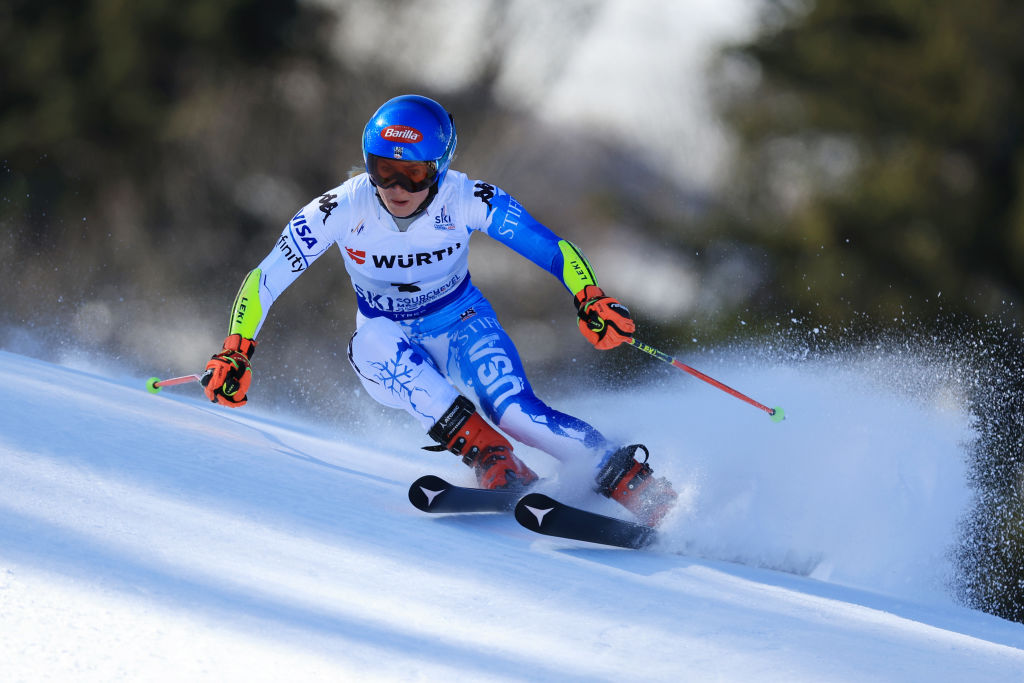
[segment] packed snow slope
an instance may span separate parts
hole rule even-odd
[[[96,367],[64,367],[0,351],[0,681],[155,681],[405,680],[642,681],[1024,681],[1024,627],[958,606],[948,596],[949,554],[968,501],[963,450],[972,433],[955,391],[933,379],[932,368],[853,359],[834,364],[748,365],[719,357],[706,359],[722,380],[785,407],[789,419],[776,425],[763,414],[670,368],[657,383],[623,395],[560,400],[560,405],[589,418],[616,438],[646,440],[658,472],[674,479],[682,496],[657,548],[646,552],[612,549],[532,535],[507,515],[427,516],[406,500],[408,483],[428,471],[468,483],[468,471],[452,455],[420,452],[425,438],[400,417],[382,415],[378,429],[331,433],[257,403],[234,411],[207,404],[193,385],[147,394],[142,377],[117,377]],[[624,515],[615,505],[590,494],[578,473],[556,474],[550,457],[522,450],[547,478],[543,490],[593,509]],[[894,372],[917,382],[912,396],[891,388]]]

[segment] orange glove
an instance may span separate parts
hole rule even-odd
[[[211,401],[230,407],[239,407],[247,402],[246,394],[251,382],[251,374],[250,360],[256,345],[255,341],[243,337],[239,334],[232,334],[225,339],[222,351],[211,358],[200,380],[206,395]]]
[[[614,298],[606,296],[598,285],[588,285],[576,295],[574,299],[579,318],[578,325],[583,334],[597,349],[604,350],[613,348],[631,338],[636,327],[627,308]]]

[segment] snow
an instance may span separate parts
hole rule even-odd
[[[428,454],[383,433],[393,416],[381,416],[382,438],[317,426],[260,403],[233,411],[208,404],[192,384],[149,395],[141,377],[124,377],[98,366],[62,366],[0,351],[0,681],[158,681],[405,680],[614,681],[1024,681],[1024,626],[961,607],[948,596],[949,554],[968,501],[963,450],[971,438],[969,419],[933,368],[904,363],[900,379],[917,381],[913,394],[894,388],[892,359],[848,358],[842,363],[801,362],[753,363],[723,354],[699,358],[701,369],[760,399],[775,399],[789,415],[783,424],[671,368],[626,395],[560,399],[559,406],[590,417],[615,436],[646,440],[656,471],[675,480],[683,499],[655,549],[642,553],[534,536],[506,515],[425,516],[406,502],[408,483],[428,471],[468,483],[468,471],[451,455]],[[615,504],[593,496],[568,476],[554,476],[552,459],[523,449],[548,478],[546,491],[598,510],[625,515]]]

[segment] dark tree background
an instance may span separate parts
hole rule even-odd
[[[767,3],[763,30],[753,42],[730,49],[718,66],[724,112],[743,143],[732,188],[722,201],[726,208],[721,228],[769,251],[773,265],[765,296],[775,310],[793,306],[819,311],[821,316],[842,319],[857,311],[884,320],[907,312],[930,316],[940,311],[1019,317],[1024,275],[1024,138],[1021,131],[1024,112],[1024,6],[1009,0],[952,1],[880,0],[852,3],[837,0]]]

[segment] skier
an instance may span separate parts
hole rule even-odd
[[[362,144],[365,171],[310,202],[292,218],[265,259],[245,277],[232,307],[228,338],[207,365],[203,385],[209,400],[231,407],[245,405],[257,335],[274,300],[330,246],[337,243],[358,299],[356,329],[348,345],[349,359],[367,393],[383,405],[404,409],[419,421],[440,450],[450,450],[474,469],[479,485],[486,488],[527,488],[538,476],[514,454],[512,444],[477,411],[517,441],[542,450],[562,462],[593,461],[597,490],[620,503],[648,525],[658,524],[677,498],[667,479],[652,477],[645,447],[639,444],[617,448],[588,423],[549,407],[533,393],[517,351],[486,298],[471,281],[467,261],[471,231],[482,231],[557,277],[572,294],[583,335],[598,349],[611,349],[631,337],[635,327],[625,306],[603,292],[582,251],[535,220],[513,197],[497,187],[449,169],[457,139],[453,117],[437,102],[418,95],[403,95],[385,102],[365,125]],[[476,404],[455,385],[476,396]],[[643,462],[633,456],[642,449]]]

